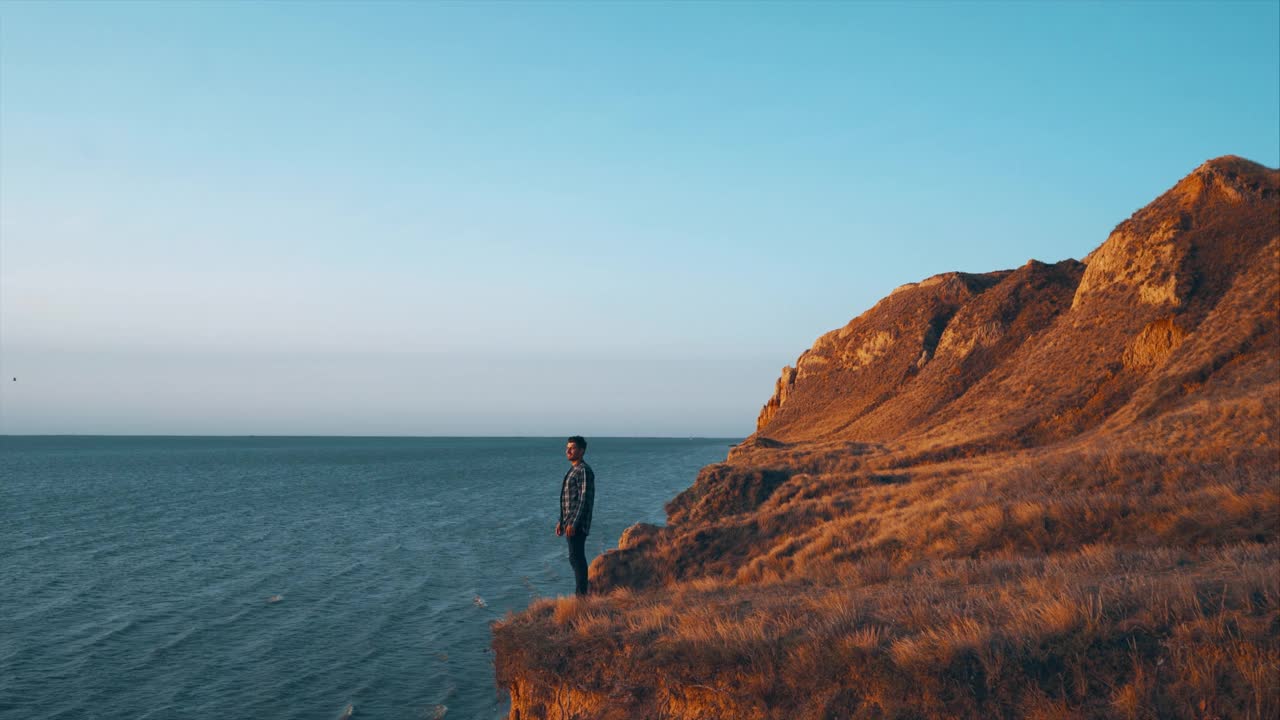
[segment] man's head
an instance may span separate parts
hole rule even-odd
[[[575,464],[581,461],[587,447],[587,441],[581,436],[572,436],[567,439],[566,446],[566,456],[569,461]]]

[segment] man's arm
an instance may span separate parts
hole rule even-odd
[[[555,529],[556,536],[561,536],[565,533],[564,521],[568,475],[567,472],[565,476],[562,480],[562,486],[559,498],[559,511],[558,520]]]
[[[584,508],[589,524],[591,515],[593,511],[594,497],[594,473],[589,466],[585,471],[583,479],[584,489],[581,505]]]

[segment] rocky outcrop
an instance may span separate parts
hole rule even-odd
[[[841,329],[824,335],[798,359],[796,372],[779,380],[780,389],[761,414],[757,434],[787,442],[827,438],[886,441],[980,450],[1023,447],[1072,436],[1104,422],[1127,403],[1159,365],[1212,312],[1244,270],[1256,265],[1275,232],[1278,202],[1275,172],[1233,156],[1207,162],[1169,191],[1124,222],[1083,263],[1069,260],[1050,265],[1033,261],[1016,270],[984,275],[947,274],[902,287]]]
[[[715,464],[702,469],[692,487],[667,504],[666,509],[669,522],[682,523],[701,521],[727,517],[756,509],[791,475],[787,470],[763,468],[738,468],[725,464]]]
[[[761,410],[757,422],[757,431],[769,424],[787,398],[791,389],[794,385],[797,373],[796,369],[789,365],[783,368],[780,376],[775,385],[774,394]]]
[[[1238,669],[1280,663],[1280,588],[1261,579],[1280,575],[1280,285],[1280,172],[1231,156],[1208,161],[1114,230],[1084,261],[1038,262],[987,274],[947,273],[899,288],[844,327],[823,335],[781,374],[752,434],[668,504],[666,526],[635,526],[590,569],[602,597],[584,605],[537,606],[494,629],[500,682],[513,693],[513,717],[662,717],[1127,716],[1146,708],[1163,717],[1264,716],[1280,711],[1280,685]],[[560,674],[573,653],[594,659],[572,682]],[[1196,594],[1216,586],[1216,605]]]
[[[1164,361],[1181,343],[1188,333],[1179,326],[1174,315],[1170,315],[1147,324],[1135,338],[1122,357],[1122,361],[1125,368],[1136,371],[1149,370]]]
[[[795,436],[812,436],[834,431],[834,424],[848,424],[876,409],[931,362],[944,332],[958,311],[1010,273],[1002,272],[983,275],[951,272],[898,288],[877,305],[842,328],[826,334],[798,358],[794,370],[788,365],[777,383],[775,393],[760,414],[758,432],[783,441]],[[827,392],[829,387],[839,387],[839,392]]]
[[[773,398],[761,413],[757,434],[786,441],[816,437],[883,440],[898,437],[934,417],[938,410],[955,400],[1068,309],[1085,265],[1072,259],[1049,265],[1032,260],[1017,270],[978,275],[951,273],[902,287],[842,329],[824,335],[797,360],[797,372],[786,368]]]
[[[1241,268],[1273,238],[1279,196],[1273,171],[1232,155],[1206,162],[1148,206],[1117,226],[1108,239],[1084,259],[1088,268],[1073,299],[1072,308],[1142,324],[1169,311],[1201,317],[1217,298],[1221,297]]]

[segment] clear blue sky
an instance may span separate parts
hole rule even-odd
[[[389,3],[0,3],[0,433],[692,435],[746,435],[783,365],[899,285],[949,270],[987,271],[1087,255],[1121,221],[1208,158],[1230,153],[1280,166],[1280,2],[1244,3]]]

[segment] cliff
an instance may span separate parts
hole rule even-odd
[[[513,718],[1138,717],[1274,717],[1280,705],[1280,172],[1232,156],[1210,160],[1120,225],[1086,258],[983,274],[947,273],[899,288],[844,327],[826,334],[783,371],[750,436],[668,504],[665,527],[637,526],[591,567],[595,598],[544,600],[494,626],[498,682],[513,694]]]

